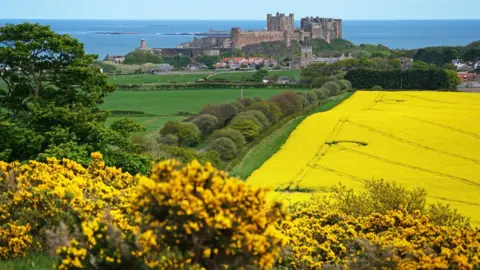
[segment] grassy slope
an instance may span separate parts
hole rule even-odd
[[[148,132],[137,135],[145,135],[157,130],[167,121],[173,119],[183,119],[182,117],[174,116],[178,111],[197,113],[207,104],[216,104],[223,103],[235,100],[240,97],[240,89],[225,89],[213,90],[209,89],[207,90],[189,90],[167,91],[118,91],[107,97],[104,104],[101,107],[106,110],[125,110],[142,111],[148,114],[152,114],[155,116],[141,117],[130,117],[139,123],[144,124]],[[244,97],[253,97],[258,96],[267,99],[276,94],[286,91],[286,89],[244,89],[243,94]],[[112,117],[106,122],[109,124],[114,121],[125,117]],[[304,91],[309,89],[298,89]]]
[[[284,126],[267,137],[260,143],[252,148],[245,156],[243,160],[235,167],[230,172],[230,173],[242,179],[246,179],[267,160],[277,152],[286,141],[290,135],[296,128],[307,116],[302,116],[291,121]],[[323,112],[331,109],[352,95],[352,93],[345,93],[339,96],[331,98],[325,103],[319,106],[316,112]]]

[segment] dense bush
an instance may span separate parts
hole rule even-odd
[[[233,105],[231,104],[219,104],[215,105],[208,105],[203,108],[200,113],[201,114],[209,114],[215,116],[218,120],[220,126],[225,126],[229,121],[235,117],[238,112],[237,108]]]
[[[228,127],[229,128],[234,129],[240,131],[240,132],[247,141],[252,141],[255,137],[259,135],[260,128],[256,122],[256,121],[248,119],[238,119],[238,120],[231,123]]]
[[[250,114],[241,113],[238,115],[230,122],[229,126],[233,125],[241,121],[247,120],[250,121],[254,122],[258,127],[260,132],[265,129],[264,125],[254,116]]]
[[[314,80],[313,78],[312,85],[313,87],[318,88],[322,87],[324,84],[332,80],[330,77],[326,76],[322,76],[318,77],[317,76]]]
[[[330,81],[332,82],[328,82],[321,87],[321,89],[328,89],[330,95],[335,95],[341,91],[341,89],[337,81]]]
[[[51,159],[46,163],[30,162],[28,167],[15,163],[0,163],[0,184],[9,181],[9,185],[0,185],[0,210],[1,233],[0,248],[2,259],[23,256],[36,249],[43,250],[52,249],[58,255],[58,269],[185,269],[220,269],[224,264],[236,269],[247,268],[271,268],[286,242],[275,226],[286,215],[280,204],[267,204],[264,190],[250,187],[242,181],[229,177],[227,173],[218,171],[209,164],[202,165],[195,161],[182,168],[177,161],[169,160],[153,165],[151,177],[141,176],[135,177],[116,168],[105,166],[100,153],[93,153],[92,162],[87,169],[72,161]],[[37,173],[49,177],[38,177]]]
[[[165,63],[164,59],[159,55],[155,54],[150,51],[136,51],[138,50],[131,52],[126,55],[125,58],[124,64],[144,64],[148,63],[157,64]]]
[[[337,84],[341,87],[339,88],[343,91],[348,91],[352,89],[352,83],[347,80],[341,80],[337,81]]]
[[[383,90],[383,88],[381,86],[377,85],[374,86],[370,89],[375,90]]]
[[[237,154],[237,147],[233,141],[229,138],[223,137],[221,137],[211,141],[208,147],[208,149],[210,149],[218,152],[219,153],[222,160],[227,161],[234,159]]]
[[[190,148],[180,146],[176,146],[163,144],[159,144],[150,148],[148,152],[158,160],[175,159],[181,162],[187,163],[192,161],[197,160],[203,164],[210,162],[219,168],[223,168],[224,164],[220,157],[219,153],[215,151],[200,152]]]
[[[376,268],[401,269],[416,268],[420,265],[426,268],[436,268],[455,269],[462,265],[471,267],[480,265],[479,257],[472,256],[480,246],[480,231],[468,227],[468,220],[448,207],[426,206],[426,192],[421,189],[408,190],[396,184],[383,181],[368,181],[363,192],[357,193],[340,185],[334,189],[331,196],[321,197],[314,196],[308,201],[296,203],[290,205],[291,221],[283,222],[280,226],[289,239],[290,255],[283,259],[283,265],[294,268],[321,269],[333,264],[347,265],[350,269],[371,269]],[[465,258],[461,261],[454,258]],[[443,210],[444,215],[439,219]]]
[[[318,100],[323,100],[329,97],[329,91],[324,89],[316,89],[313,91],[317,96]]]
[[[223,137],[231,139],[235,144],[238,148],[240,148],[246,144],[245,138],[244,137],[240,131],[234,129],[228,128],[223,128],[225,129],[218,130],[213,133],[210,137],[210,140],[214,140]]]
[[[260,132],[270,127],[270,123],[268,119],[261,111],[255,110],[248,110],[237,115],[232,122],[236,119],[250,119],[256,122],[260,128]]]
[[[317,103],[318,98],[317,94],[312,91],[308,91],[310,92],[306,92],[306,99],[308,103],[309,106],[313,105]]]
[[[207,114],[203,114],[198,117],[194,118],[192,121],[199,129],[201,133],[204,137],[211,134],[214,131],[219,128],[219,123],[217,118],[215,116]]]
[[[283,116],[286,116],[291,115],[297,112],[302,110],[302,101],[300,97],[294,92],[283,92],[285,93],[278,94],[270,98],[269,101],[277,103],[282,112]]]
[[[245,108],[248,107],[254,103],[254,101],[250,98],[243,98],[238,100]]]
[[[352,84],[355,89],[371,89],[375,86],[379,85],[383,89],[413,89],[438,90],[455,89],[460,82],[458,76],[453,76],[454,72],[442,69],[437,68],[433,69],[421,69],[399,70],[387,71],[363,69],[353,70],[349,71],[346,77]]]
[[[262,112],[267,118],[271,124],[277,124],[282,114],[282,112],[280,108],[277,103],[273,102],[259,101],[261,102],[256,102],[246,109],[249,110],[256,110]]]
[[[171,134],[167,134],[167,135],[159,137],[157,141],[158,143],[162,144],[175,146],[178,145],[179,138],[175,135]]]
[[[254,97],[253,100],[255,102],[261,102],[264,100],[262,98],[257,96],[258,97]]]
[[[234,105],[238,112],[240,112],[245,108],[243,104],[238,101],[234,100],[236,101],[232,101],[231,104]]]
[[[188,122],[182,122],[174,120],[168,120],[164,125],[160,131],[161,136],[171,135],[175,135],[178,139],[178,144],[184,146],[193,146],[199,143],[201,135],[200,131],[196,125],[192,123]]]

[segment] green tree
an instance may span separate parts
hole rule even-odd
[[[149,170],[150,164],[142,157],[134,155],[135,147],[129,139],[129,132],[140,131],[144,128],[125,120],[113,124],[114,128],[108,128],[105,124],[108,113],[98,109],[98,105],[103,102],[104,97],[115,90],[114,86],[107,83],[106,78],[93,63],[97,56],[85,54],[82,43],[68,35],[55,34],[48,26],[25,23],[17,25],[8,24],[0,28],[0,76],[6,86],[0,90],[0,111],[5,113],[0,116],[0,157],[5,160],[43,159],[49,156],[74,158],[84,164],[88,164],[90,152],[99,151],[103,152],[108,165],[120,166],[125,165],[133,174],[147,168],[145,172]]]
[[[135,51],[128,53],[125,57],[124,64],[144,64],[149,63],[158,64],[165,63],[164,59],[159,55],[157,55],[150,51],[144,50],[137,50],[139,51]]]
[[[261,70],[258,70],[253,74],[252,79],[253,81],[258,82],[262,82],[264,77],[268,76],[268,71],[263,69],[259,69]]]
[[[231,123],[228,127],[229,128],[237,130],[242,134],[247,141],[252,141],[259,134],[260,128],[258,124],[255,121],[247,119],[241,119]]]

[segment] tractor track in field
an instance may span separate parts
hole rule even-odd
[[[425,172],[439,176],[460,181],[466,184],[476,187],[480,187],[480,183],[465,178],[447,174],[436,171],[431,170],[408,164],[403,163],[387,159],[374,155],[355,150],[343,147],[343,146],[338,145],[336,146],[342,150],[348,151],[359,155],[366,156],[373,159],[378,160],[382,162],[402,167],[411,169]]]
[[[444,151],[434,148],[421,144],[402,138],[396,136],[386,132],[379,130],[376,129],[369,126],[348,120],[346,122],[358,127],[366,129],[370,131],[381,135],[399,142],[404,143],[409,145],[427,150],[432,151],[457,158],[463,159],[480,165],[480,160],[473,159],[471,158],[456,154]]]

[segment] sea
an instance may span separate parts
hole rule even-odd
[[[243,30],[263,30],[266,26],[266,20],[235,21],[215,20],[119,20],[42,20],[0,19],[0,25],[11,23],[16,24],[25,22],[38,23],[45,25],[50,25],[52,29],[61,34],[69,34],[84,43],[87,53],[98,54],[100,59],[107,55],[124,55],[138,47],[142,38],[147,40],[148,47],[157,48],[169,48],[193,39],[193,35],[171,35],[181,33],[197,33],[212,30],[229,30],[233,27],[239,27]],[[480,20],[424,20],[366,21],[344,20],[343,27],[344,38],[356,44],[382,44],[394,49],[412,49],[430,46],[463,46],[473,41],[480,40]],[[301,22],[296,21],[298,28]]]

